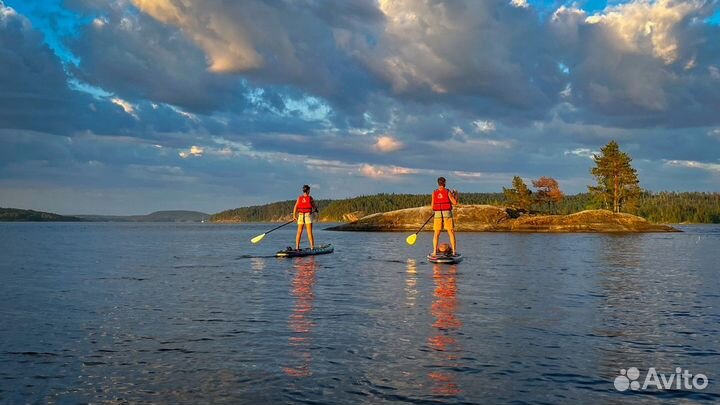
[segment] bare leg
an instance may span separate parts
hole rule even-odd
[[[300,243],[304,225],[302,224],[298,224],[298,228],[296,236],[296,249],[300,250]]]
[[[307,225],[306,223],[308,237],[311,249],[314,249],[314,237],[312,227],[313,227],[312,223],[308,223]]]
[[[456,243],[455,231],[453,230],[447,230],[448,233],[450,241],[453,254],[457,254]]]
[[[436,255],[437,253],[437,248],[441,231],[442,230],[434,230],[433,245],[433,255]]]

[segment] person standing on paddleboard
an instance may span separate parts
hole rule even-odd
[[[297,221],[298,226],[296,238],[296,250],[300,250],[300,243],[304,226],[307,227],[307,233],[311,249],[314,249],[314,238],[312,228],[313,218],[318,211],[317,207],[313,199],[310,195],[310,186],[304,185],[302,189],[303,194],[299,196],[293,210],[293,219]]]
[[[442,177],[437,178],[438,188],[432,193],[432,206],[434,213],[434,219],[433,228],[434,232],[433,247],[433,255],[437,255],[438,251],[438,245],[440,234],[443,229],[447,231],[449,236],[452,250],[452,254],[457,255],[457,249],[455,233],[454,229],[453,206],[458,204],[458,194],[457,190],[450,190],[446,189],[446,179]]]

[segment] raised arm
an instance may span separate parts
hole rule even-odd
[[[449,193],[448,194],[450,200],[453,205],[457,205],[458,203],[458,194],[457,190],[454,190]]]

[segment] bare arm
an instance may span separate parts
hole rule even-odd
[[[293,209],[293,219],[297,219],[297,210],[298,202],[297,199]]]
[[[457,205],[458,203],[458,197],[457,199],[458,194],[457,190],[454,190],[449,193],[448,194],[450,200],[453,205]]]

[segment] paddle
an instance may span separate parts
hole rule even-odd
[[[255,244],[259,242],[268,234],[282,227],[294,222],[296,220],[294,219],[293,219],[266,232],[251,239],[251,243]]]
[[[411,235],[406,238],[406,242],[410,245],[414,245],[416,242],[418,233],[422,231],[429,221],[434,217],[434,212],[425,222],[420,228],[417,232]]]

